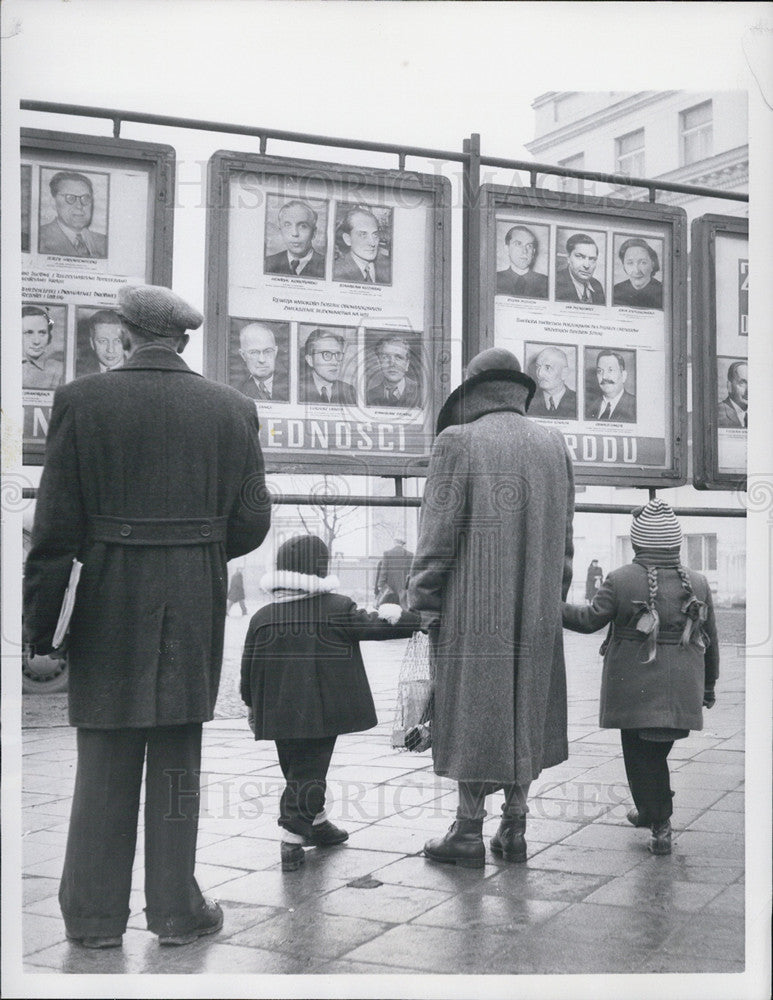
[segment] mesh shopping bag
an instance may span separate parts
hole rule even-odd
[[[418,752],[428,749],[431,744],[431,726],[434,680],[429,639],[426,633],[416,631],[409,641],[401,666],[398,684],[397,701],[393,726],[392,748],[408,749]]]

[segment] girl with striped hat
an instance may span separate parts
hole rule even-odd
[[[682,536],[680,525],[668,503],[656,498],[634,512],[630,536],[635,555],[632,563],[609,573],[590,605],[563,605],[563,627],[588,634],[611,625],[601,650],[604,660],[600,702],[600,727],[620,729],[626,774],[635,806],[627,815],[634,826],[651,828],[650,850],[657,855],[671,853],[672,796],[667,758],[675,740],[703,727],[702,707],[711,708],[715,702],[714,687],[719,671],[718,643],[710,589],[706,577],[683,566],[679,558]]]

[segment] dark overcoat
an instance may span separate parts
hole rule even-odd
[[[574,492],[572,464],[560,433],[531,421],[524,413],[535,385],[527,375],[506,371],[488,371],[472,377],[451,394],[441,411],[422,504],[420,536],[409,580],[408,607],[439,614],[435,700],[432,741],[435,772],[459,780],[525,784],[538,776],[542,769],[567,759],[566,685],[560,605],[571,581]]]
[[[370,729],[378,722],[359,646],[360,642],[408,637],[420,627],[420,617],[392,605],[371,614],[359,608],[349,597],[331,592],[338,582],[335,577],[320,578],[294,573],[272,574],[274,590],[289,580],[296,590],[289,599],[276,600],[260,609],[252,618],[245,641],[241,671],[241,697],[253,712],[255,739],[319,738]],[[382,616],[393,610],[394,625]]]
[[[51,641],[74,555],[84,562],[68,642],[70,724],[90,728],[150,727],[206,721],[213,717],[222,660],[228,560],[257,548],[269,528],[270,514],[254,403],[231,388],[216,384],[193,372],[173,350],[156,344],[139,347],[120,369],[78,379],[56,390],[30,548],[25,567],[25,639],[45,651]],[[95,514],[133,521],[136,536],[143,535],[135,519],[205,518],[214,527],[202,529],[217,536],[216,518],[225,519],[225,541],[211,542],[196,527],[194,544],[125,544],[119,529],[117,541],[93,541]]]
[[[688,617],[681,609],[688,597],[671,557],[661,558],[657,574],[658,589],[654,604],[660,620],[655,659],[646,664],[646,635],[636,629],[638,619],[648,598],[647,563],[658,565],[658,557],[651,554],[637,557],[633,563],[613,571],[606,578],[590,605],[564,605],[563,621],[565,628],[584,633],[595,632],[611,622],[615,624],[605,649],[600,701],[600,727],[626,729],[653,728],[702,730],[702,705],[705,689],[713,689],[719,670],[719,653],[711,593],[705,576],[690,570],[686,570],[695,597],[706,605],[707,618],[703,627],[708,641],[705,653],[695,637],[685,648],[679,643]],[[668,560],[672,565],[661,565]]]

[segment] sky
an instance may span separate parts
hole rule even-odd
[[[751,256],[757,275],[773,272],[769,235],[773,209],[767,175],[770,163],[773,96],[773,7],[762,3],[485,3],[276,0],[6,0],[2,5],[2,77],[3,247],[18,246],[18,189],[4,180],[17,174],[19,126],[109,135],[108,123],[18,112],[20,98],[55,101],[457,150],[472,132],[480,133],[485,155],[528,158],[524,145],[534,134],[532,102],[538,94],[555,90],[749,89],[752,190]],[[181,209],[175,223],[175,290],[196,304],[203,304],[204,248],[201,166],[216,149],[258,150],[255,140],[129,125],[122,136],[172,143],[178,152]],[[769,533],[763,515],[773,496],[770,432],[762,421],[749,432],[759,474],[760,545],[749,546],[749,579],[769,579]],[[20,349],[16,336],[2,340],[4,471],[19,466],[18,429],[12,418]],[[20,296],[18,257],[3,254],[2,328],[16,331]],[[3,514],[3,593],[17,592],[21,549],[19,526]],[[773,368],[773,337],[755,337],[752,398],[763,400]],[[394,167],[394,160],[337,152],[320,158]],[[761,280],[751,293],[751,312],[762,316],[768,291]],[[314,158],[318,152],[299,147],[271,145],[268,151]],[[575,996],[599,996],[598,984],[573,983]],[[65,995],[59,976],[36,995]],[[454,323],[459,330],[461,289],[453,288]],[[117,984],[112,995],[138,995],[130,984]],[[769,690],[759,690],[761,705],[770,707]],[[458,224],[453,253],[459,254]]]

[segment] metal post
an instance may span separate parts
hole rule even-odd
[[[480,221],[478,212],[480,185],[480,135],[474,132],[470,138],[464,140],[464,151],[466,155],[463,173],[463,273],[465,277],[463,288],[463,364],[466,365],[470,359],[466,355],[472,331],[476,329],[480,315]],[[479,335],[473,339],[482,347],[487,346]]]

